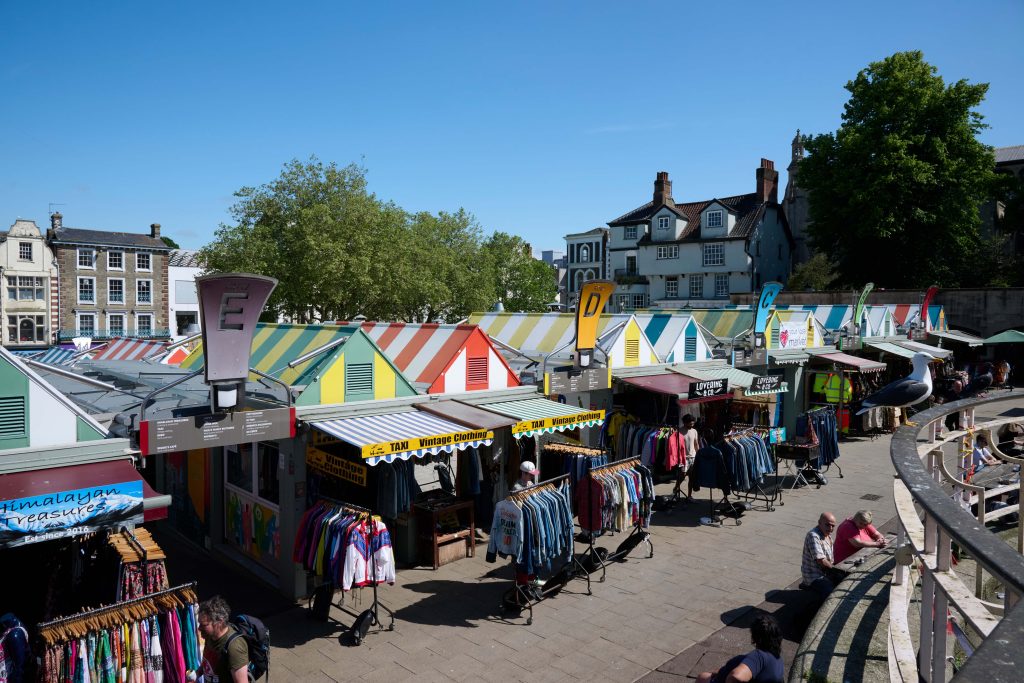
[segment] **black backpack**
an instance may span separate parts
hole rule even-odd
[[[238,637],[242,637],[247,644],[249,661],[248,670],[251,680],[257,680],[267,674],[269,666],[270,633],[261,620],[249,615],[240,614],[232,617],[230,622],[237,632],[229,638],[224,648],[225,653],[233,640]]]

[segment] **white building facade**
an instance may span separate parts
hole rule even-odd
[[[567,251],[566,273],[567,303],[569,309],[573,309],[584,281],[600,279],[608,279],[608,228],[599,227],[589,231],[565,236]]]
[[[172,340],[177,341],[188,336],[186,332],[190,325],[201,325],[195,279],[203,273],[199,264],[197,251],[175,250],[170,253],[168,265],[168,318]]]
[[[45,235],[32,220],[17,219],[6,233],[0,233],[0,282],[4,288],[0,292],[0,319],[3,323],[0,339],[3,346],[11,348],[42,348],[51,343],[57,325],[56,310],[56,298],[59,294],[54,256],[45,239]]]

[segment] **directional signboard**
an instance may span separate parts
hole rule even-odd
[[[295,408],[276,408],[274,409],[243,411],[231,413],[208,413],[194,416],[142,421],[139,431],[139,447],[144,455],[226,446],[247,443],[292,438],[295,434]]]
[[[611,388],[611,368],[593,368],[578,370],[567,368],[559,368],[554,371],[545,373],[544,380],[544,395],[566,394],[607,389]]]

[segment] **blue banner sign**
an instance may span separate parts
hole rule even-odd
[[[144,504],[143,485],[141,479],[130,482],[110,484],[8,500],[0,500],[0,546],[8,547],[79,535],[127,523],[137,524],[143,522]]]

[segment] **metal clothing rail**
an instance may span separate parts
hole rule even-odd
[[[723,441],[732,438],[754,437],[761,438],[764,443],[775,469],[776,486],[774,491],[770,494],[763,487],[761,481],[755,481],[751,489],[744,491],[735,491],[736,497],[751,504],[751,509],[757,509],[753,505],[760,501],[764,502],[764,511],[775,511],[775,502],[781,499],[781,487],[778,482],[778,460],[775,456],[774,445],[768,442],[767,436],[769,428],[753,426],[732,432],[724,436]]]
[[[520,584],[514,579],[514,586],[503,593],[499,607],[503,612],[508,609],[520,610],[526,609],[530,612],[525,623],[529,626],[533,624],[533,606],[560,592],[568,580],[576,576],[586,577],[587,587],[587,595],[592,595],[589,575],[570,545],[570,560],[541,588],[539,596],[528,591],[529,584]],[[562,484],[567,487],[571,475],[567,473],[538,483],[532,486],[509,493],[505,500],[520,501],[543,491],[556,489],[556,484]],[[511,562],[515,565],[515,557]]]
[[[141,569],[143,576],[143,588],[144,594],[149,594],[150,590],[150,583],[148,569],[148,553],[132,531],[127,526],[122,526],[120,532],[126,539],[129,544],[138,554],[141,559]],[[119,585],[118,592],[120,594],[121,587]]]
[[[628,535],[619,545],[615,552],[609,554],[602,558],[596,551],[594,544],[595,535],[592,531],[588,533],[589,554],[591,566],[599,566],[602,572],[599,582],[604,582],[606,577],[606,568],[611,562],[621,560],[638,545],[643,542],[647,542],[649,549],[648,559],[654,556],[654,549],[649,532],[642,527],[642,518],[640,518]],[[642,464],[639,456],[591,468],[586,475],[592,479],[595,472],[607,474],[626,469],[631,469]],[[593,509],[592,487],[588,487],[588,508]]]
[[[342,590],[341,597],[333,605],[356,620],[350,630],[355,645],[360,645],[365,632],[359,625],[366,622],[366,627],[377,625],[377,631],[394,631],[394,612],[379,600],[378,590],[376,555],[373,551],[372,542],[372,536],[376,534],[375,528],[371,533],[371,541],[368,550],[370,558],[373,596],[370,608],[361,612],[355,612],[344,605],[345,594]],[[371,509],[336,499],[320,495],[318,500],[340,508],[344,511],[355,513],[366,521],[379,521],[380,517],[375,515]],[[389,624],[385,627],[379,618],[380,610],[386,612],[389,618]],[[332,580],[328,579],[327,583],[330,587],[331,592],[336,590]]]
[[[182,585],[161,590],[141,597],[119,602],[109,605],[91,609],[77,614],[37,624],[37,630],[41,630],[71,623],[78,620],[91,619],[103,614],[119,611],[131,606],[148,601],[152,601],[165,596],[173,596],[189,604],[196,602],[194,590],[197,583],[193,581]],[[183,597],[176,594],[185,592],[192,593]]]

